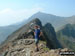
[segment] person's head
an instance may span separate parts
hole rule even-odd
[[[34,28],[37,29],[40,27],[36,25]]]

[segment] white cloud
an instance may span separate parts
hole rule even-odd
[[[37,8],[27,9],[15,10],[14,10],[10,8],[7,8],[1,11],[0,12],[0,26],[8,25],[21,21],[25,19],[29,19],[27,18],[29,17],[35,13],[39,11],[42,11],[44,9],[42,8]]]

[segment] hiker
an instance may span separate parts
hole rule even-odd
[[[39,26],[36,26],[34,27],[35,29],[34,33],[35,39],[36,50],[34,51],[39,51],[38,45],[40,36],[41,36],[41,32],[40,31]]]

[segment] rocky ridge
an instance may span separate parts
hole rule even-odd
[[[40,20],[38,19],[34,19],[36,20],[33,20],[27,24],[22,27],[18,30],[14,32],[13,31],[13,35],[12,33],[3,44],[0,49],[0,52],[1,56],[62,56],[58,53],[62,50],[66,51],[69,49],[65,48],[67,49],[59,49],[62,48],[59,42],[56,37],[55,31],[53,27],[50,23],[48,23],[44,26],[42,26],[42,24]],[[43,33],[41,37],[40,36],[39,48],[39,52],[35,52],[35,43],[33,31],[34,31],[33,27],[36,25],[39,25],[41,29],[41,30]]]

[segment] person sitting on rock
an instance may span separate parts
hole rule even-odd
[[[34,27],[35,29],[34,33],[35,39],[36,51],[39,51],[38,45],[40,36],[41,36],[41,32],[40,31],[39,26],[35,25],[37,26]]]

